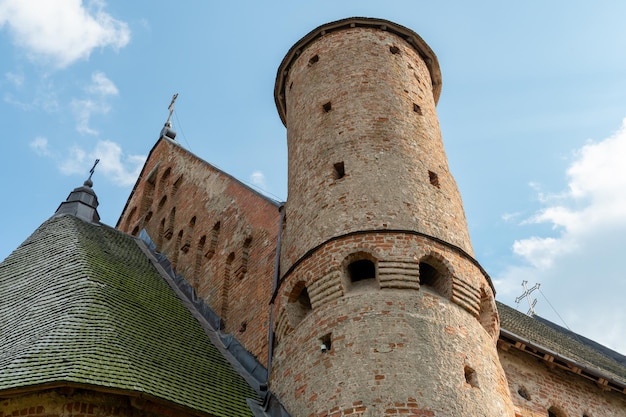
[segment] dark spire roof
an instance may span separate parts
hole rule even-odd
[[[83,186],[75,188],[69,195],[64,203],[63,201],[56,211],[55,216],[66,214],[70,214],[88,222],[98,224],[100,220],[100,217],[97,211],[98,204],[98,200],[96,195],[92,188],[93,184],[90,177],[84,182]]]

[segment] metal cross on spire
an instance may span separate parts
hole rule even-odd
[[[93,173],[94,175],[95,169],[96,167],[100,160],[101,159],[96,159],[93,166],[90,170],[90,174],[88,178],[88,180],[91,180]]]
[[[170,105],[168,106],[169,114],[166,124],[166,126],[171,127],[171,119],[174,109],[174,105],[176,100],[178,96],[178,93],[175,93],[172,98]]]
[[[528,309],[527,315],[532,316],[536,314],[534,308],[537,302],[536,297],[531,303],[531,299],[530,295],[534,290],[538,290],[540,286],[540,283],[536,283],[532,288],[528,289],[526,284],[528,283],[525,279],[522,283],[522,287],[524,288],[525,292],[514,300],[518,304],[522,299],[526,298],[528,302],[529,306],[529,311]]]

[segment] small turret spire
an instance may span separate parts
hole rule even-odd
[[[170,105],[168,106],[169,114],[166,122],[165,123],[160,135],[162,137],[164,136],[170,139],[175,140],[176,132],[172,129],[171,118],[174,111],[174,105],[176,100],[178,96],[178,93],[175,93],[172,98]]]
[[[100,218],[97,209],[99,203],[96,195],[92,188],[93,184],[92,177],[95,171],[96,166],[100,160],[96,159],[93,166],[90,170],[90,174],[87,180],[84,181],[83,186],[75,188],[69,195],[65,201],[61,203],[54,215],[70,214],[89,222],[99,224]]]

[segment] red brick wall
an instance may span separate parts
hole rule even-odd
[[[234,334],[245,347],[263,363],[267,362],[267,340],[269,320],[269,303],[273,282],[279,213],[277,205],[185,150],[176,143],[162,138],[151,153],[127,205],[118,222],[118,228],[129,233],[145,228],[157,245],[157,250],[165,254],[175,266],[176,272],[182,275],[196,288],[197,292],[225,322],[225,331]],[[219,234],[213,230],[219,222]]]
[[[594,383],[572,373],[556,368],[549,368],[544,362],[511,348],[506,351],[499,348],[499,356],[508,380],[511,397],[515,406],[516,417],[547,417],[548,409],[553,406],[558,408],[567,417],[621,417],[626,416],[626,396],[620,393],[603,390]],[[531,400],[524,398],[518,393],[520,389],[525,390]]]
[[[416,230],[454,244],[472,254],[462,203],[455,181],[450,172],[442,141],[433,95],[429,70],[414,48],[401,38],[388,31],[359,27],[327,33],[307,46],[290,66],[285,82],[286,120],[289,158],[288,199],[286,206],[287,222],[282,254],[281,270],[285,271],[309,249],[331,237],[356,230],[375,229],[399,229]],[[334,164],[344,162],[345,178],[336,179]],[[429,171],[437,175],[437,186],[431,183]],[[324,111],[325,103],[331,103],[331,111]],[[399,51],[394,54],[389,49],[395,46]],[[419,113],[414,110],[414,104],[420,107]],[[316,55],[319,60],[310,63]]]
[[[492,301],[493,297],[482,271],[457,251],[422,235],[390,233],[360,233],[331,241],[314,252],[285,277],[276,300],[276,344],[270,387],[294,416],[347,415],[369,409],[372,415],[407,413],[418,415],[457,415],[455,410],[465,410],[463,415],[513,416],[505,375],[498,362],[494,337],[498,330],[490,320],[481,320],[486,314],[497,325],[497,318],[492,305],[481,301],[478,295],[484,288]],[[354,253],[364,254],[376,262],[376,279],[361,286],[351,286],[346,277],[345,261]],[[428,261],[442,272],[441,294],[419,284],[419,261]],[[312,309],[303,316],[297,313],[297,292],[305,287],[310,297]],[[476,388],[466,382],[464,372],[466,367],[473,369],[479,382]],[[457,293],[454,289],[461,280],[467,288],[476,288],[474,297]],[[325,336],[330,334],[332,349],[326,353],[321,353],[320,346]],[[360,400],[359,408],[352,405]]]
[[[99,417],[103,416],[112,417],[187,417],[191,415],[179,409],[157,404],[142,399],[115,394],[102,393],[71,388],[61,388],[57,389],[45,390],[36,393],[20,395],[0,399],[0,417],[32,417],[37,416],[44,417]]]

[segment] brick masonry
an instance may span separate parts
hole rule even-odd
[[[43,390],[36,393],[18,395],[5,399],[0,399],[0,417],[35,417],[100,417],[104,416],[111,417],[190,417],[194,415],[180,408],[169,405],[161,404],[137,397],[121,395],[108,392],[96,392],[88,390],[66,387],[60,388]]]
[[[372,28],[353,28],[327,33],[308,46],[290,66],[285,81],[286,121],[288,141],[289,171],[288,182],[289,196],[286,206],[287,226],[283,246],[281,270],[285,271],[308,250],[331,237],[357,230],[376,229],[399,229],[416,230],[454,244],[472,253],[461,199],[455,182],[449,170],[441,137],[432,89],[429,69],[412,46],[392,33]],[[338,179],[333,166],[343,162],[345,176]],[[430,175],[436,176],[436,185],[431,184]],[[329,111],[323,110],[326,103],[332,103]]]
[[[281,253],[280,286],[271,305],[279,216],[277,205],[180,147],[176,142],[161,138],[154,147],[117,225],[121,230],[135,234],[144,227],[173,264],[226,323],[225,331],[233,334],[266,365],[270,311],[274,317],[275,349],[269,386],[294,417],[383,416],[484,416],[547,417],[550,406],[557,417],[613,417],[626,415],[625,395],[605,390],[579,376],[550,367],[528,355],[514,350],[495,349],[500,327],[490,280],[474,260],[461,199],[447,164],[435,109],[440,80],[435,56],[421,40],[406,41],[414,33],[402,27],[400,37],[383,20],[374,25],[336,28],[337,22],[319,28],[293,47],[279,70],[277,100],[279,112],[286,125],[289,150],[289,192]],[[25,404],[3,399],[0,415],[39,415],[42,405],[29,399]],[[374,278],[351,283],[347,265],[360,258],[374,263]],[[420,263],[432,266],[440,277],[432,286],[422,283]],[[330,343],[327,353],[321,353],[321,343]]]
[[[310,35],[295,45],[297,51],[278,68],[284,88],[277,102],[287,128],[289,163],[289,187],[281,260],[281,284],[275,307],[276,343],[270,386],[293,416],[385,415],[408,414],[420,416],[514,416],[505,376],[498,360],[496,346],[499,323],[489,280],[473,259],[461,197],[448,167],[438,123],[433,79],[439,72],[427,47],[417,48],[395,32],[374,26],[318,27],[321,36],[312,39]],[[349,264],[360,260],[374,266],[371,278],[352,280]],[[332,347],[324,353],[320,344]]]
[[[574,377],[569,373],[556,367],[549,367],[543,362],[522,353],[514,349],[508,350],[499,350],[500,360],[505,371],[510,385],[510,394],[514,404],[516,417],[546,417],[548,409],[552,407],[558,417],[623,417],[626,413],[626,397],[622,394],[608,390],[604,390],[596,384],[581,377]]]
[[[187,151],[175,142],[162,137],[153,148],[117,225],[120,230],[136,235],[141,229],[145,229],[157,246],[157,250],[165,254],[172,263],[177,273],[183,275],[194,287],[196,291],[223,320],[226,332],[234,334],[245,347],[263,364],[267,363],[268,348],[269,302],[272,290],[279,218],[278,205]]]

